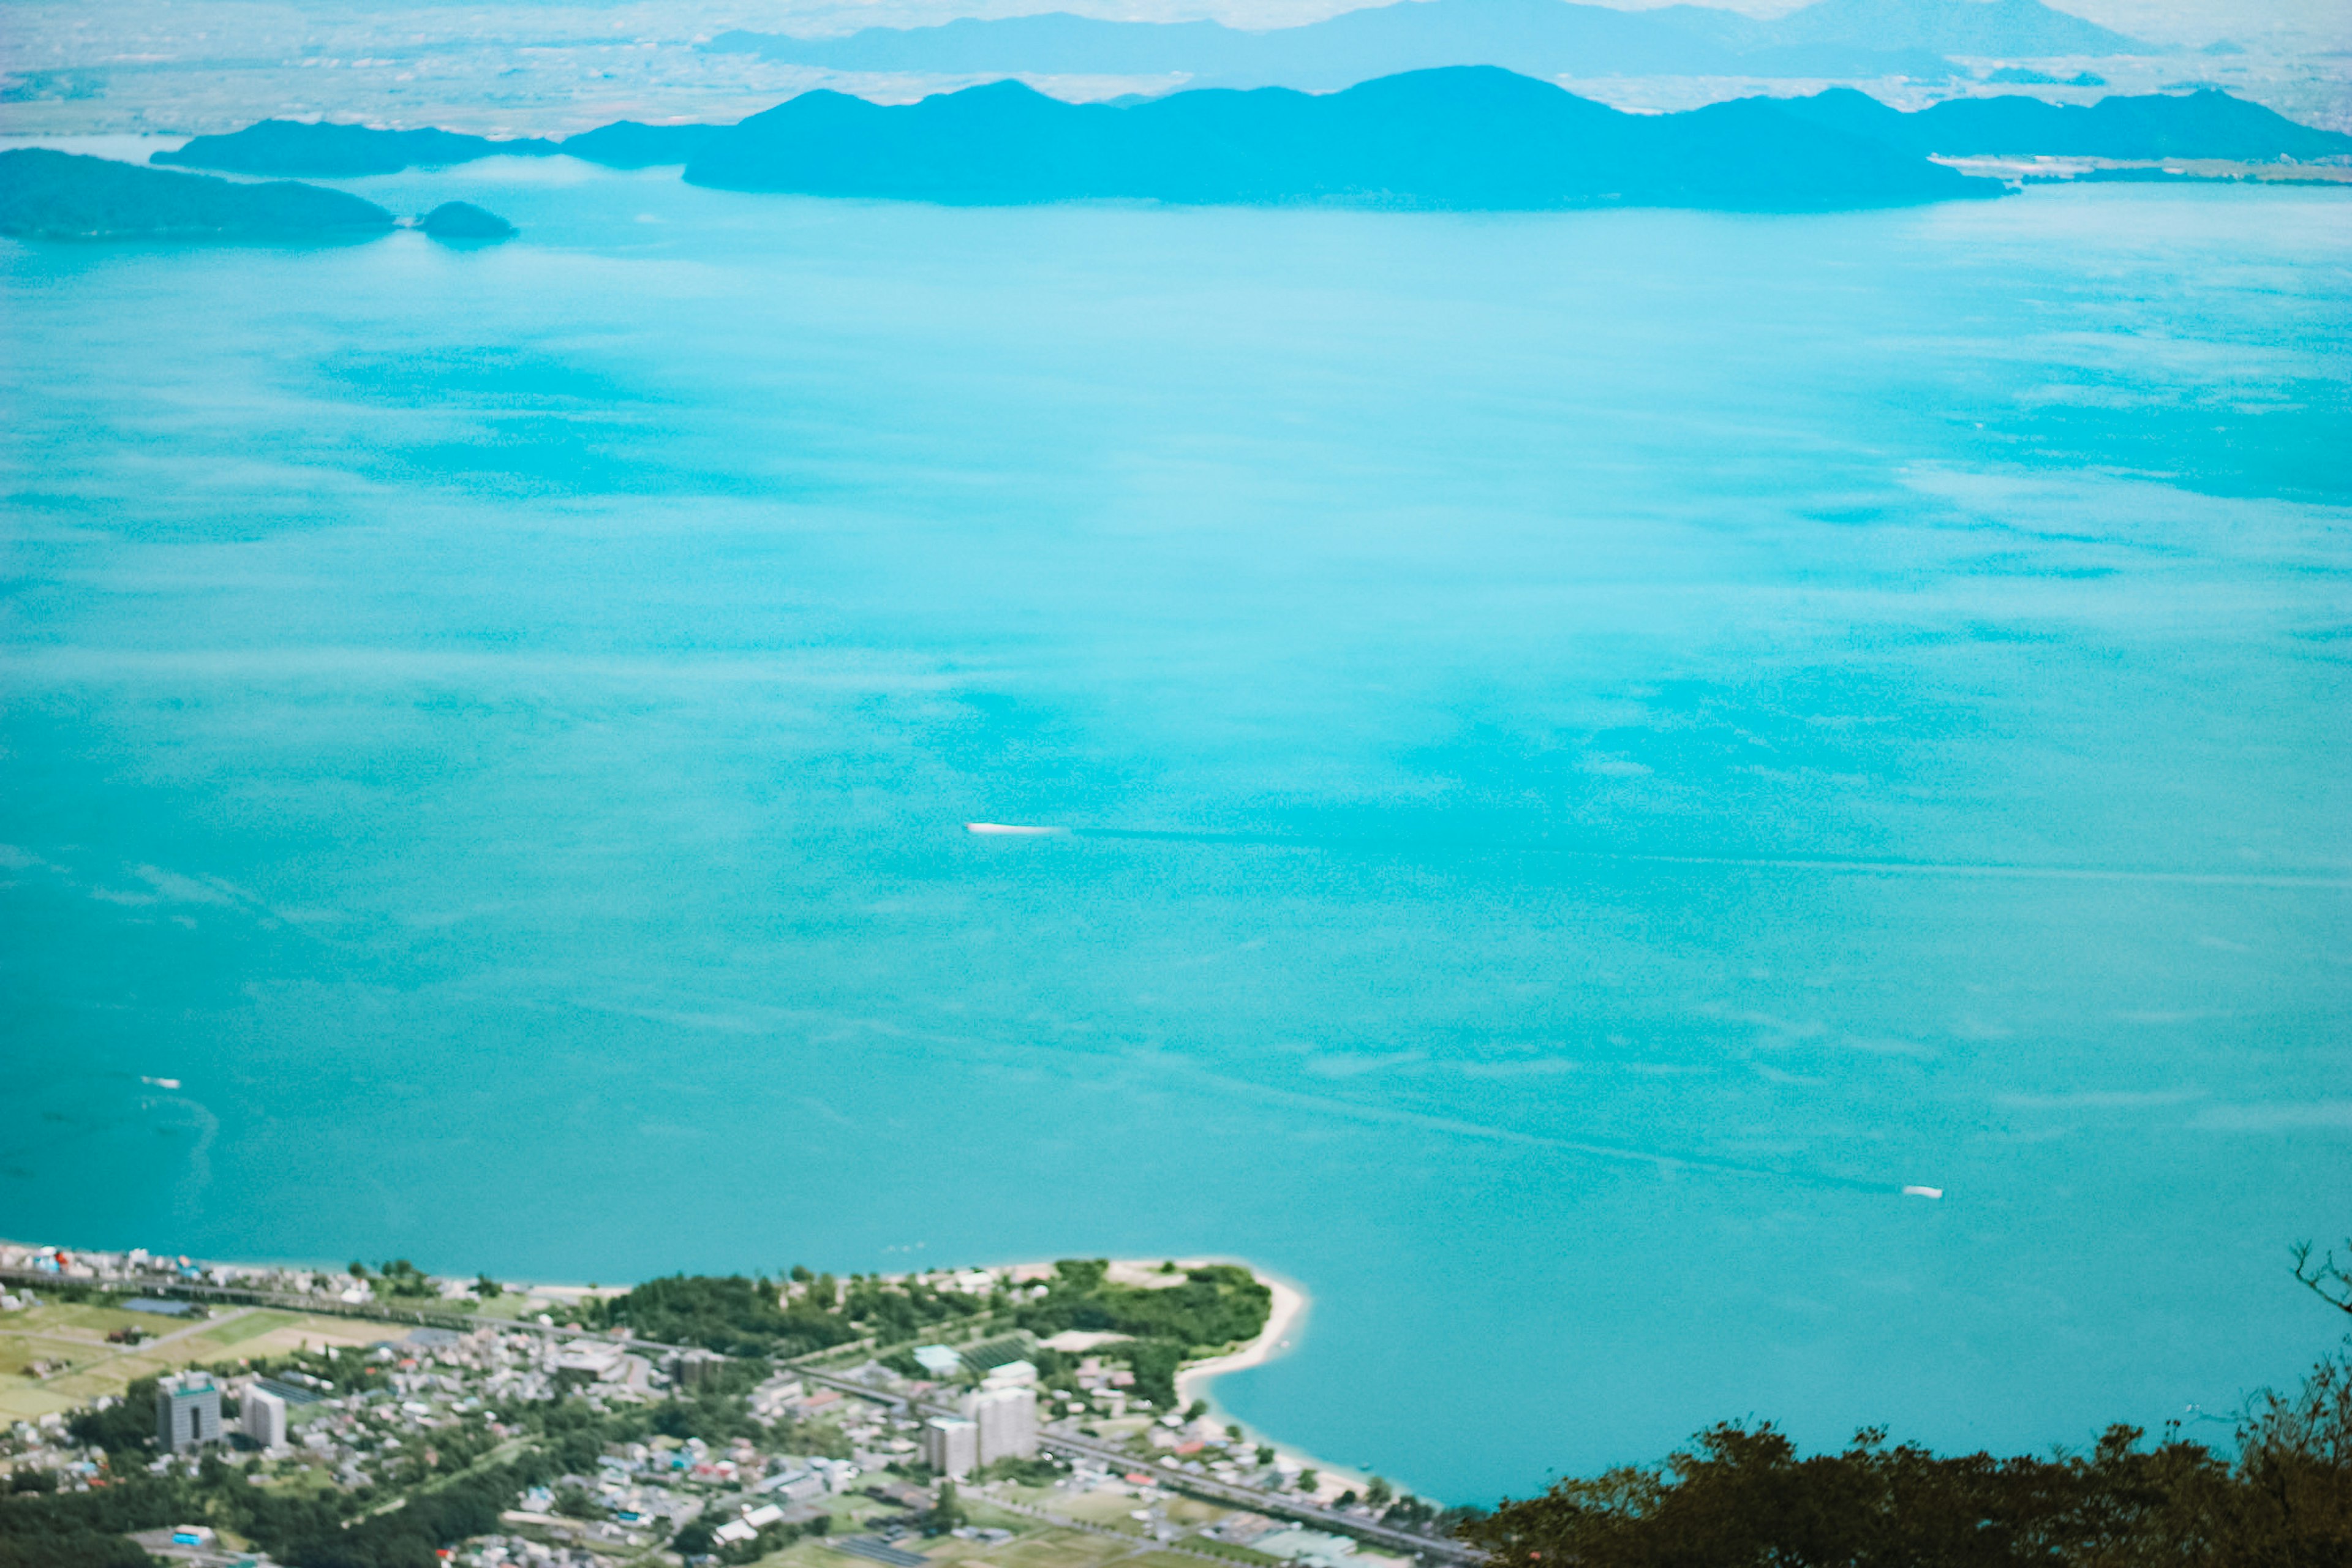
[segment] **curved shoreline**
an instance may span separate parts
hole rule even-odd
[[[1290,1349],[1311,1304],[1311,1299],[1297,1285],[1245,1262],[1255,1279],[1267,1287],[1273,1297],[1268,1319],[1258,1335],[1237,1351],[1186,1365],[1177,1372],[1174,1381],[1180,1405],[1189,1405],[1195,1398],[1208,1398],[1207,1386],[1222,1374],[1265,1363]]]

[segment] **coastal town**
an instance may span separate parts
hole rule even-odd
[[[1209,1378],[1276,1352],[1296,1331],[1306,1302],[1294,1289],[1230,1262],[1090,1260],[839,1279],[795,1267],[776,1279],[670,1279],[631,1288],[561,1288],[429,1276],[403,1260],[336,1271],[230,1265],[168,1256],[0,1245],[0,1485],[11,1498],[115,1521],[144,1497],[147,1513],[117,1532],[138,1560],[330,1568],[347,1563],[451,1562],[467,1564],[761,1563],[899,1568],[1176,1568],[1202,1561],[1377,1568],[1465,1557],[1436,1505],[1283,1448],[1217,1414],[1205,1396]]]

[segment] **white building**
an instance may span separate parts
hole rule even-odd
[[[572,1339],[564,1342],[555,1354],[554,1364],[557,1372],[582,1374],[599,1382],[620,1382],[626,1376],[626,1352],[618,1344],[585,1339]]]
[[[1356,1552],[1356,1542],[1347,1537],[1295,1527],[1263,1535],[1253,1542],[1249,1549],[1310,1568],[1336,1568]]]
[[[1038,1382],[1038,1373],[1034,1364],[1025,1360],[1016,1360],[992,1368],[983,1376],[982,1388],[1001,1386],[1033,1386]]]
[[[1031,1458],[1038,1451],[1036,1398],[1034,1388],[999,1384],[986,1386],[963,1399],[962,1410],[977,1427],[977,1460],[982,1467],[1006,1458]]]
[[[265,1449],[283,1446],[288,1438],[287,1404],[282,1397],[256,1386],[247,1389],[242,1396],[240,1424],[244,1435]]]
[[[916,1346],[910,1354],[934,1378],[953,1377],[961,1369],[961,1358],[959,1352],[945,1345],[931,1344]]]
[[[810,1465],[788,1461],[784,1468],[759,1482],[755,1489],[761,1492],[781,1496],[790,1502],[806,1501],[827,1493],[831,1489],[827,1477]]]
[[[206,1373],[189,1371],[159,1378],[156,1394],[157,1436],[160,1449],[168,1455],[220,1441],[220,1391]]]
[[[922,1436],[924,1462],[935,1474],[961,1480],[979,1465],[979,1426],[973,1420],[956,1417],[933,1417],[926,1422]]]

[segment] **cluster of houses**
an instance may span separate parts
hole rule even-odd
[[[122,1252],[77,1251],[53,1247],[0,1243],[0,1270],[70,1281],[113,1285],[173,1285],[234,1288],[353,1304],[372,1300],[372,1286],[348,1274],[306,1269],[205,1263],[183,1255],[154,1254],[140,1247]],[[461,1281],[447,1281],[443,1288],[444,1295],[466,1295],[471,1288]]]
[[[609,1568],[611,1560],[584,1545],[551,1544],[520,1535],[501,1535],[474,1540],[450,1555],[454,1568]]]

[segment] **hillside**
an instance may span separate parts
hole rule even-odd
[[[807,93],[714,138],[686,169],[688,182],[727,188],[997,205],[1112,197],[1194,203],[1337,202],[1414,207],[1535,209],[1596,205],[1647,205],[1775,210],[1873,206],[1999,193],[1921,158],[1790,115],[1761,100],[1658,117],[1625,114],[1541,82],[1490,68],[1456,68],[1391,77],[1325,97],[1280,89],[1191,91],[1127,108],[1063,103],[1010,80],[890,108],[830,92]]]
[[[411,167],[446,167],[499,155],[541,157],[561,153],[609,167],[635,168],[686,163],[718,127],[703,125],[653,125],[620,121],[557,142],[535,138],[501,140],[432,129],[401,131],[347,124],[269,120],[227,133],[196,137],[178,150],[155,153],[153,163],[222,170],[240,174],[311,178],[352,178],[396,173]]]
[[[2036,0],[1816,0],[1815,4],[1760,26],[1765,41],[1779,47],[1871,42],[1884,48],[1909,48],[1970,57],[2035,58],[2156,52],[2142,42]]]
[[[686,163],[720,127],[702,124],[654,125],[624,120],[566,138],[559,146],[563,153],[608,167],[631,169]]]
[[[1918,155],[2032,154],[2139,159],[2184,157],[2266,161],[2286,156],[2303,159],[2352,153],[2352,136],[2298,124],[2263,106],[2210,89],[2186,95],[2115,96],[2090,105],[2058,105],[2018,95],[1951,100],[1906,114],[1852,89],[1834,89],[1809,98],[1775,100],[1785,110],[1819,125],[1877,141]]]
[[[154,153],[151,163],[248,174],[317,178],[346,178],[394,173],[411,166],[446,166],[494,155],[545,156],[558,151],[556,144],[541,139],[497,140],[438,130],[392,131],[349,124],[267,120],[229,134],[197,136],[178,150]]]
[[[0,235],[47,238],[363,238],[393,228],[391,212],[347,193],[293,183],[244,184],[41,149],[0,151]]]

